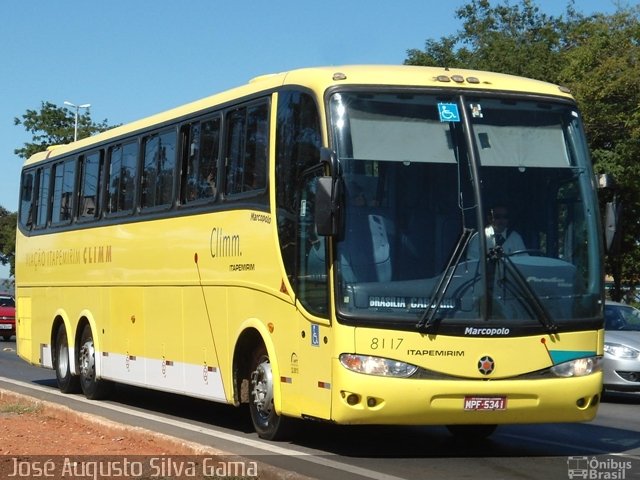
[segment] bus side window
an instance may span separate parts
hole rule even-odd
[[[73,207],[73,194],[75,190],[75,171],[76,163],[75,159],[69,159],[54,165],[54,185],[51,224],[63,224],[70,223],[72,217]]]
[[[148,136],[143,139],[143,168],[141,182],[141,205],[142,209],[159,206],[170,206],[173,200],[174,175],[176,162],[176,132],[174,130]]]
[[[102,150],[80,157],[81,173],[79,198],[78,213],[79,220],[88,220],[97,218],[100,213],[100,205],[103,161],[102,156]]]
[[[200,198],[215,198],[217,193],[218,162],[220,142],[220,117],[202,122],[200,152],[200,156],[198,168],[199,192]]]
[[[50,193],[51,169],[50,165],[39,169],[38,168],[37,183],[37,200],[35,224],[36,228],[42,228],[46,226],[49,218],[50,200],[49,191]]]
[[[36,207],[34,185],[35,187],[35,171],[24,172],[22,180],[22,185],[20,209],[20,223],[24,228],[28,229],[32,228],[34,212],[35,205]]]
[[[257,190],[263,190],[266,186],[266,173],[268,142],[268,115],[269,109],[266,101],[232,111],[227,115],[227,126],[228,130],[225,163],[225,173],[226,177],[225,192],[230,195]]]
[[[226,180],[224,192],[229,195],[242,192],[243,159],[245,124],[246,120],[245,109],[239,109],[228,114],[227,119],[227,134],[226,145],[225,168]]]
[[[109,171],[106,208],[108,213],[112,214],[119,213],[132,212],[135,204],[135,180],[137,173],[137,153],[138,145],[136,141],[125,144],[110,147],[109,152]]]
[[[328,266],[328,258],[326,250],[326,239],[318,236],[315,230],[315,199],[318,176],[322,174],[320,161],[321,133],[320,115],[314,98],[309,94],[295,90],[286,90],[278,93],[277,118],[275,137],[275,181],[278,235],[283,264],[296,295],[307,309],[315,315],[325,316],[329,313]],[[313,174],[314,167],[318,170]]]
[[[328,314],[328,299],[327,254],[326,237],[318,235],[315,226],[315,202],[318,180],[318,176],[312,176],[305,179],[300,195],[300,206],[298,212],[298,237],[297,241],[299,258],[297,265],[297,295],[303,305],[310,311],[323,316]],[[319,168],[317,174],[321,173]]]
[[[186,204],[198,201],[215,199],[217,194],[218,163],[220,140],[220,118],[216,117],[184,126],[182,130],[183,145],[182,154],[182,176],[181,203]]]
[[[268,106],[265,102],[248,108],[247,117],[247,137],[245,145],[245,157],[244,161],[245,175],[243,187],[244,191],[251,190],[262,189],[266,188],[266,176],[268,145]]]

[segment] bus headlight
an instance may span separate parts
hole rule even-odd
[[[589,375],[601,370],[601,365],[602,357],[586,357],[562,363],[554,366],[550,369],[553,374],[559,377],[579,377]]]
[[[380,357],[343,353],[339,358],[342,365],[349,370],[359,373],[371,375],[397,377],[408,377],[412,375],[417,371],[418,367],[407,363],[390,359]]]
[[[609,354],[616,357],[624,359],[634,359],[639,357],[640,352],[635,349],[622,344],[607,342],[605,342],[604,347],[604,351]]]

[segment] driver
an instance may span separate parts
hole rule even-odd
[[[505,254],[510,254],[521,251],[526,249],[522,238],[518,232],[509,228],[509,212],[507,207],[503,205],[496,205],[489,211],[488,221],[489,225],[485,228],[485,232],[487,244],[487,249],[492,249],[500,245]],[[470,241],[468,252],[468,258],[477,258],[479,249],[478,240],[477,235],[474,235]]]

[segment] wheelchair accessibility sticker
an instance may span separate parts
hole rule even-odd
[[[315,324],[311,324],[311,342],[312,346],[319,346],[320,344],[320,338],[319,325]]]
[[[439,117],[441,122],[460,122],[460,117],[457,104],[453,103],[438,103],[438,107]]]

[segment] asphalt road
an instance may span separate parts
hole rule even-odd
[[[0,342],[0,387],[65,405],[75,410],[96,414],[117,421],[146,428],[234,453],[319,479],[372,479],[383,480],[406,479],[567,479],[570,473],[582,478],[640,478],[640,394],[607,394],[595,421],[582,424],[569,424],[502,426],[488,439],[473,445],[462,444],[455,441],[443,427],[349,427],[315,423],[303,423],[295,439],[290,442],[265,442],[253,433],[246,409],[132,387],[118,386],[110,401],[92,402],[79,395],[62,395],[57,389],[53,371],[28,365],[15,355],[15,342]]]

